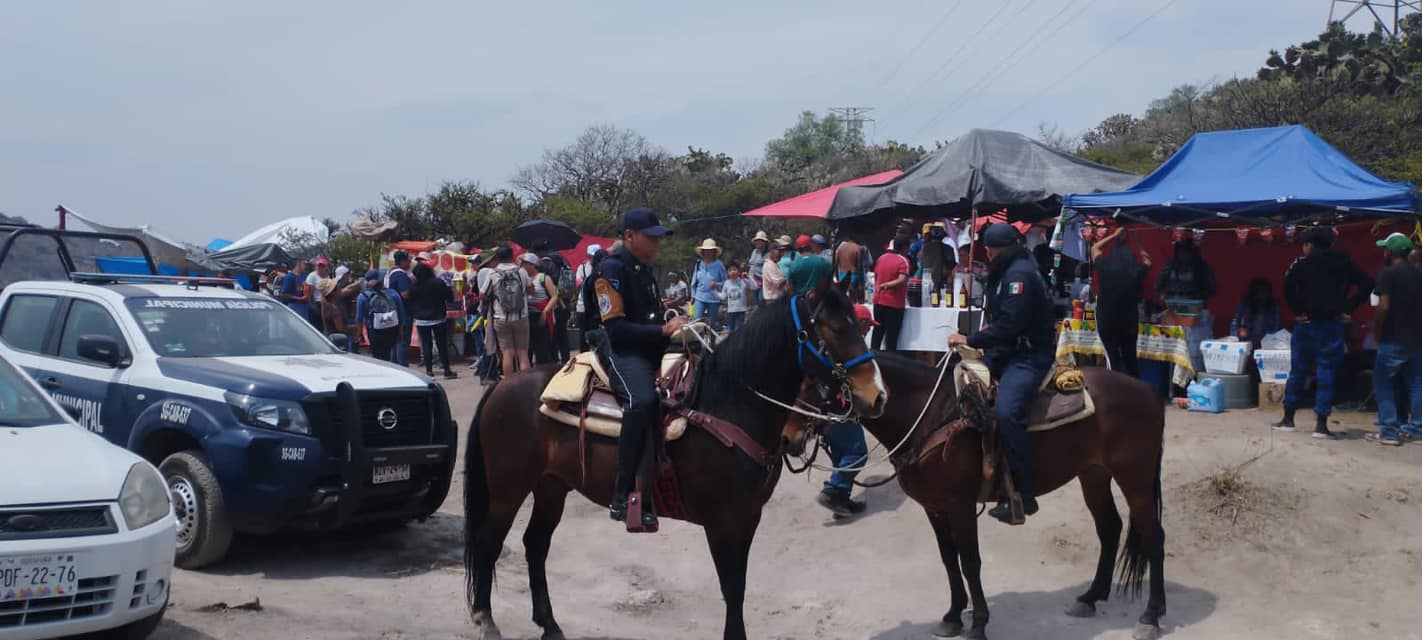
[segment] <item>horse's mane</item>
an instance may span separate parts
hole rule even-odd
[[[750,315],[745,325],[718,344],[714,353],[707,355],[703,362],[704,372],[733,375],[714,375],[703,379],[702,386],[728,383],[737,385],[746,384],[759,388],[768,372],[767,361],[768,354],[784,353],[794,358],[795,339],[789,307],[789,298],[768,303]]]

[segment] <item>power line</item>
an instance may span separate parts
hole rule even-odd
[[[956,0],[950,7],[933,25],[915,45],[905,55],[894,68],[878,85],[877,90],[882,90],[893,80],[906,64],[929,40],[947,20],[961,5],[963,0]]]
[[[1071,0],[1045,21],[1012,51],[1002,58],[969,87],[961,92],[942,109],[917,130],[912,137],[916,137],[925,130],[930,128],[943,118],[956,113],[974,92],[991,85],[1010,62],[1020,62],[1019,55],[1030,46],[1032,51],[1051,38],[1041,38],[1043,32],[1054,23],[1058,25],[1058,32],[1066,23],[1056,21],[1080,0]]]
[[[1169,0],[1163,6],[1134,25],[1121,36],[1104,47],[1065,74],[1059,76],[1039,92],[1010,111],[991,126],[997,127],[1023,109],[1037,102],[1050,91],[1079,72],[1102,55],[1135,33],[1145,25],[1175,4],[1179,0]]]
[[[962,41],[960,45],[942,64],[926,77],[922,84],[930,84],[938,80],[938,75],[954,61],[958,58],[961,53],[968,48],[970,44],[1000,17],[1011,4],[1009,0],[1001,4],[998,9],[988,20],[981,29],[968,38]],[[912,96],[910,91],[910,95],[906,97],[891,109],[891,113],[899,113],[905,105],[909,103]]]
[[[866,116],[875,109],[871,107],[832,107],[828,110],[833,114],[838,115],[846,124],[846,129],[855,132],[861,141],[863,139],[863,122],[875,122],[875,120]]]

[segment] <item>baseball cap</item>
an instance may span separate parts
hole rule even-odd
[[[811,240],[814,244],[823,246],[827,245],[827,241],[824,235],[818,234],[814,234],[811,238]]]
[[[1004,223],[997,223],[988,226],[982,236],[984,245],[988,247],[998,248],[1005,247],[1017,244],[1021,241],[1021,236],[1018,232],[1012,225]]]
[[[336,279],[340,279],[350,272],[350,270],[347,266],[343,265],[337,267],[335,271]]]
[[[1386,248],[1389,252],[1396,253],[1405,253],[1409,252],[1414,248],[1414,244],[1409,237],[1401,233],[1392,233],[1384,239],[1377,242],[1377,246]]]
[[[531,252],[523,253],[519,258],[520,262],[530,264],[535,266],[539,266],[539,259],[537,255]]]
[[[599,244],[590,244],[587,248],[587,255],[590,257],[594,256],[600,251],[604,248]]]
[[[383,276],[381,270],[377,269],[371,269],[366,272],[363,280],[370,281],[380,281]]]
[[[329,266],[329,261],[326,257],[322,256],[317,258],[314,263],[315,265],[320,266]]]
[[[871,326],[877,326],[880,324],[873,319],[872,313],[869,306],[860,304],[862,305],[855,305],[855,315],[857,320],[868,320]]]
[[[623,213],[621,231],[638,231],[647,235],[657,237],[669,234],[671,230],[661,224],[656,214],[650,208],[635,208]]]
[[[796,248],[807,248],[811,246],[811,238],[807,235],[801,235],[796,238],[795,244]]]

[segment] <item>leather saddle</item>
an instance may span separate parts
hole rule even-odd
[[[608,374],[594,351],[577,353],[550,381],[541,395],[540,413],[561,424],[585,430],[596,435],[615,439],[620,436],[623,411],[611,389]],[[689,400],[694,386],[695,356],[687,353],[665,353],[662,360],[657,386],[663,397],[663,403],[684,403]],[[675,441],[685,434],[686,419],[671,412],[663,413],[672,418],[665,423],[665,441]]]
[[[964,417],[941,431],[943,444],[957,432],[965,428],[973,428],[981,432],[983,470],[978,499],[979,503],[989,503],[1007,499],[1013,506],[1014,520],[1020,512],[1021,498],[1014,486],[1001,452],[993,408],[998,385],[974,350],[959,352],[964,357],[954,370],[954,380]],[[1046,431],[1090,417],[1095,411],[1094,403],[1085,386],[1085,378],[1081,371],[1069,363],[1058,362],[1047,372],[1028,411],[1028,433]]]

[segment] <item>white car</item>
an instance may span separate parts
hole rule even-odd
[[[161,621],[168,600],[176,543],[176,524],[164,478],[153,465],[78,425],[26,376],[0,358],[0,639],[13,640],[52,638],[103,631],[117,638],[146,638]]]

